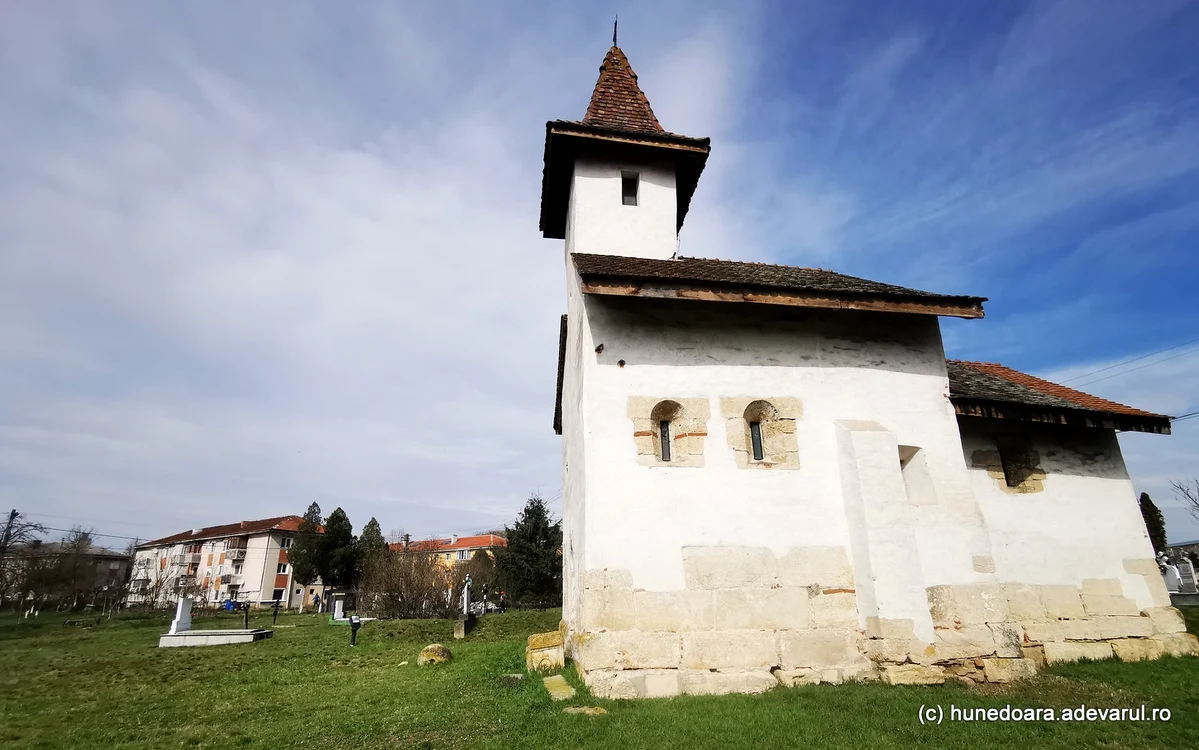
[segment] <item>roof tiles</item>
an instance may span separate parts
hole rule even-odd
[[[637,77],[620,47],[613,46],[608,52],[599,68],[600,72],[583,123],[589,125],[618,130],[647,133],[665,133],[653,112],[648,100],[637,83]]]
[[[1078,409],[1110,414],[1155,418],[1166,418],[1161,415],[1138,409],[1092,395],[1021,372],[997,363],[947,360],[951,397],[1016,403],[1057,408]]]
[[[297,532],[303,519],[299,516],[291,515],[215,526],[182,532],[138,545],[138,548],[164,546],[189,541],[196,541],[215,538],[230,537],[264,533],[270,531],[282,531]]]

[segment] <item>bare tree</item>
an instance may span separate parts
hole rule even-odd
[[[11,546],[28,544],[45,532],[45,526],[28,521],[26,517],[14,509],[9,514],[0,532],[0,562],[2,562],[6,552]]]
[[[1199,520],[1199,477],[1188,481],[1176,482],[1171,483],[1173,489],[1181,500],[1183,505],[1193,517]]]
[[[358,608],[384,618],[426,618],[447,616],[452,609],[453,581],[451,568],[444,565],[431,553],[417,549],[404,550],[389,550],[386,554],[378,556],[364,572],[357,587]]]
[[[402,544],[409,536],[406,532],[403,527],[395,527],[386,535],[386,541],[390,544]]]
[[[6,517],[0,519],[0,601],[9,596],[17,595],[20,584],[24,575],[24,562],[20,560],[14,561],[5,559],[14,548],[26,549],[41,535],[45,533],[44,525],[31,522],[14,508]]]
[[[159,558],[144,557],[135,559],[133,572],[131,577],[133,582],[133,592],[138,596],[140,603],[148,609],[154,609],[166,604],[166,599],[170,591],[171,572],[169,568],[160,564]]]
[[[78,607],[82,598],[95,593],[99,586],[94,557],[93,530],[75,526],[59,542],[57,566],[58,570],[58,599],[61,604],[66,604],[69,600],[69,609]]]

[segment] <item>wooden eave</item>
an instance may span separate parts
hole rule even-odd
[[[965,318],[983,318],[984,314],[981,302],[952,301],[933,298],[900,299],[848,293],[844,294],[702,284],[690,284],[637,280],[583,278],[582,291],[587,294],[612,296],[723,302],[734,302],[799,307],[919,314]]]
[[[618,160],[625,158],[670,161],[675,166],[676,188],[676,231],[681,228],[710,150],[709,141],[666,133],[660,135],[617,131],[566,121],[549,121],[546,128],[540,220],[539,225],[545,239],[565,239],[566,219],[574,160],[582,153]]]
[[[964,398],[950,397],[957,416],[1021,421],[1077,427],[1097,428],[1163,434],[1171,434],[1170,418],[1163,416],[1154,417],[1121,414],[1080,409],[1068,409],[1045,406]]]

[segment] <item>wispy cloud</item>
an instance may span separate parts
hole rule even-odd
[[[223,8],[200,2],[104,7],[81,2],[13,6],[0,32],[0,262],[0,483],[18,507],[60,516],[112,518],[102,530],[146,534],[239,517],[301,511],[311,500],[414,531],[469,530],[504,522],[534,487],[553,495],[560,481],[560,445],[551,430],[557,316],[564,306],[561,249],[535,232],[544,120],[582,115],[610,32],[608,13],[563,7],[397,4]],[[621,40],[666,128],[713,139],[713,152],[681,237],[685,254],[817,264],[873,278],[991,296],[988,321],[946,326],[949,351],[1044,370],[1112,360],[1182,337],[1199,319],[1178,297],[1194,266],[1199,106],[1189,42],[1197,25],[1193,7],[1057,3],[951,14],[826,3],[792,6],[663,3],[622,11]],[[1136,405],[1164,409],[1163,393],[1182,403],[1191,392],[1161,369],[1153,388],[1106,384]],[[1155,486],[1186,463],[1158,464],[1127,441],[1134,478]],[[1181,430],[1153,445],[1188,446]]]

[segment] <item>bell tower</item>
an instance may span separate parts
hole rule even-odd
[[[565,252],[667,259],[676,255],[678,234],[710,149],[709,139],[683,136],[665,131],[654,114],[622,49],[613,45],[604,58],[586,114],[581,121],[558,120],[547,122],[540,225],[544,237],[565,240]]]

